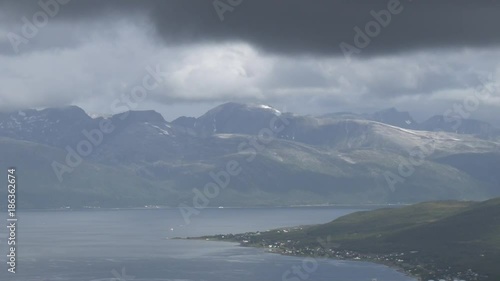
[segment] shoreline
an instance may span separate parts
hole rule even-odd
[[[367,209],[383,207],[402,207],[411,205],[413,203],[390,203],[370,204],[315,204],[307,205],[309,204],[299,205],[278,205],[234,206],[209,206],[202,209],[248,209],[271,208],[332,208],[330,207],[339,208],[358,208]],[[152,205],[147,207],[143,206],[115,207],[107,207],[93,206],[77,207],[65,206],[67,207],[37,208],[21,208],[20,211],[70,211],[93,210],[144,210],[167,209],[177,209],[180,207],[174,206],[168,206]]]
[[[284,249],[279,249],[273,248],[269,249],[264,246],[260,245],[246,245],[240,241],[236,240],[230,240],[212,239],[204,237],[186,237],[184,238],[178,237],[171,239],[191,240],[195,240],[215,242],[230,243],[237,243],[237,247],[243,247],[261,249],[268,254],[276,254],[285,256],[298,257],[310,257],[316,259],[325,259],[341,261],[362,262],[372,263],[379,265],[383,265],[403,274],[408,277],[413,279],[416,281],[424,281],[420,276],[413,273],[409,271],[403,267],[391,262],[383,262],[378,260],[372,259],[366,259],[360,258],[356,259],[352,258],[345,258],[333,257],[329,255],[314,255],[300,254],[286,253]]]
[[[420,276],[414,274],[404,269],[404,268],[393,263],[383,262],[377,260],[369,259],[361,259],[363,258],[358,259],[342,258],[327,256],[304,255],[296,254],[288,254],[281,251],[275,251],[269,250],[264,252],[268,253],[277,254],[286,256],[301,257],[309,257],[317,259],[327,259],[340,261],[363,262],[371,263],[386,266],[407,276],[408,277],[415,279],[415,281],[423,281]],[[251,246],[245,246],[240,244],[239,247],[245,247],[260,248],[265,249],[265,247]],[[226,242],[225,240],[220,242]]]

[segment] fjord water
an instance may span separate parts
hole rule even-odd
[[[263,249],[241,247],[233,243],[192,240],[178,240],[169,238],[264,230],[287,226],[324,223],[357,210],[350,208],[318,207],[298,207],[294,208],[223,208],[205,209],[197,216],[192,216],[190,224],[186,224],[178,209],[153,209],[30,211],[18,212],[18,231],[17,274],[7,273],[6,254],[1,255],[0,260],[3,265],[0,274],[0,280],[19,281],[47,281],[51,280],[78,281],[132,280],[141,281],[179,280],[232,281],[310,280],[347,281],[409,281],[413,279],[386,266],[363,262],[316,259],[319,267],[306,277],[293,274],[282,276],[294,266],[303,266],[304,257],[294,257],[268,253]],[[7,253],[6,227],[1,228],[1,253]]]

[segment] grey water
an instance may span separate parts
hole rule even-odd
[[[200,215],[192,216],[190,223],[186,224],[178,209],[65,210],[61,211],[19,211],[17,235],[17,265],[15,274],[7,272],[7,228],[0,228],[1,239],[0,243],[1,257],[0,280],[13,281],[132,281],[188,280],[199,281],[269,281],[273,280],[294,281],[310,280],[323,281],[411,281],[415,280],[391,268],[382,265],[364,262],[331,260],[322,258],[310,259],[268,253],[265,249],[241,247],[234,243],[192,240],[180,240],[168,238],[233,233],[271,229],[280,227],[324,223],[359,209],[332,207],[292,207],[288,208],[215,208],[201,210]],[[292,268],[301,268],[300,274],[293,273]]]

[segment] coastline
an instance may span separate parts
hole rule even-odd
[[[264,252],[275,254],[278,254],[287,256],[300,257],[309,257],[323,259],[328,259],[342,261],[362,262],[366,262],[386,266],[399,272],[402,273],[408,277],[415,279],[415,281],[423,281],[421,277],[394,263],[387,262],[383,262],[378,260],[372,259],[362,259],[342,258],[327,256],[304,255],[296,254],[287,254],[282,251],[278,251],[268,250]],[[239,247],[247,247],[260,248],[265,249],[265,247],[257,246],[245,246],[240,243]],[[223,242],[230,242],[228,241],[220,241]],[[208,241],[213,241],[212,239]]]
[[[246,206],[242,205],[216,206],[208,206],[203,209],[248,209],[281,208],[332,208],[330,207],[338,208],[371,209],[389,207],[402,207],[411,205],[411,203],[401,203],[397,204],[391,203],[368,203],[366,204],[314,204],[282,205],[250,205]],[[86,210],[84,211],[93,210],[145,210],[162,209],[166,210],[171,209],[178,209],[178,206],[158,205],[148,205],[146,206],[126,206],[122,207],[102,206],[89,206],[73,207],[69,206],[40,208],[32,208],[28,207],[19,209],[22,211],[79,211]]]
[[[299,257],[310,257],[316,259],[327,259],[341,261],[366,262],[386,266],[394,270],[403,274],[408,277],[413,279],[416,281],[424,281],[419,275],[415,274],[410,271],[411,269],[407,269],[397,264],[390,262],[386,262],[374,259],[360,258],[340,258],[336,256],[335,257],[328,255],[310,255],[304,254],[286,253],[285,249],[272,248],[268,248],[263,245],[250,244],[246,244],[238,240],[227,240],[214,238],[202,237],[184,237],[186,238],[177,237],[173,238],[174,239],[197,240],[209,241],[213,242],[232,243],[237,243],[237,247],[249,247],[254,248],[263,249],[265,253],[272,254],[277,254],[286,256]],[[416,268],[415,265],[412,269]]]

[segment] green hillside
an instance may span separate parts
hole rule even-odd
[[[357,212],[321,225],[274,230],[261,233],[252,233],[224,236],[224,240],[235,240],[251,246],[265,246],[275,252],[296,255],[308,255],[337,258],[369,260],[397,266],[412,274],[419,275],[423,280],[440,279],[451,280],[458,278],[469,281],[478,280],[500,280],[500,210],[500,198],[482,202],[467,202],[447,201],[422,203],[402,208]]]

